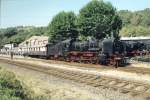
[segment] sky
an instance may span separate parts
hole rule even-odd
[[[59,12],[62,11],[72,11],[78,14],[80,9],[90,1],[92,0],[0,0],[0,28],[14,27],[17,26],[47,26],[55,15]],[[108,2],[107,1],[111,2],[113,6],[117,8],[117,10],[129,10],[133,11],[142,10],[146,8],[150,8],[150,0],[104,0],[104,1]]]

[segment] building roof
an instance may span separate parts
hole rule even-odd
[[[48,36],[33,36],[31,37],[27,40],[25,41],[35,40],[33,39],[42,40],[48,40]]]
[[[25,46],[26,44],[26,42],[30,42],[34,40],[43,41],[43,40],[47,40],[47,42],[49,37],[47,36],[33,36],[23,42],[18,45],[21,46]]]
[[[150,37],[121,37],[121,40],[150,40]]]

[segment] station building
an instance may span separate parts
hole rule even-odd
[[[29,52],[36,51],[46,51],[46,46],[48,43],[48,37],[46,36],[33,36],[27,40],[23,41],[25,42],[20,43],[17,49],[19,50],[15,50],[21,53],[27,52],[31,51]]]
[[[0,50],[0,53],[6,54],[10,54],[11,50],[12,52],[15,47],[15,45],[13,44],[6,44],[4,45],[3,46]]]

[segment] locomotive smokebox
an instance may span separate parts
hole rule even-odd
[[[102,52],[108,56],[112,56],[113,54],[113,41],[115,40],[111,39],[104,39],[102,45]]]

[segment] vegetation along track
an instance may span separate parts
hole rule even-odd
[[[91,74],[81,72],[73,71],[68,70],[64,69],[49,67],[50,68],[34,65],[28,64],[21,62],[14,61],[8,60],[0,59],[1,62],[7,63],[12,65],[16,65],[16,66],[25,68],[30,69],[44,73],[52,75],[59,78],[71,80],[75,82],[81,83],[95,87],[100,88],[109,88],[114,90],[118,90],[122,93],[127,93],[132,95],[133,96],[141,95],[147,98],[150,98],[150,85],[146,84],[145,84],[134,82],[118,79],[113,78],[109,77],[102,76]]]

